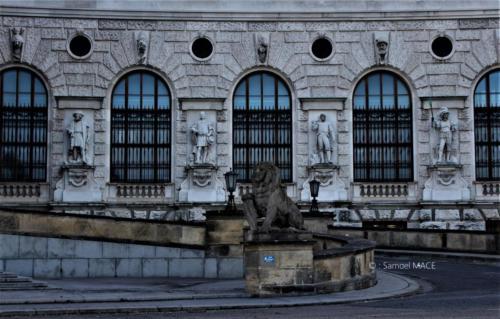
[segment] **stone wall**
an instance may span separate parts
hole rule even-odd
[[[68,239],[49,237],[38,237],[18,235],[0,234],[0,271],[12,272],[24,276],[44,278],[99,277],[193,277],[216,278],[241,278],[243,269],[242,258],[214,258],[206,257],[204,249],[194,249],[148,245],[140,245],[114,242]]]
[[[49,182],[38,187],[43,190],[27,196],[22,190],[29,186],[21,185],[19,191],[0,191],[0,201],[14,205],[41,204],[60,202],[63,211],[66,202],[57,196],[67,149],[66,124],[74,111],[82,111],[93,126],[92,154],[95,167],[90,178],[95,187],[90,192],[92,199],[72,210],[82,212],[89,211],[88,205],[112,203],[117,209],[106,206],[103,214],[117,214],[127,204],[141,202],[171,206],[179,201],[179,189],[186,176],[185,167],[188,162],[191,148],[188,133],[193,117],[203,109],[216,122],[217,134],[215,152],[219,181],[232,164],[232,90],[242,78],[253,71],[268,70],[283,78],[291,88],[293,107],[293,182],[288,191],[297,201],[309,176],[309,157],[313,144],[310,123],[322,112],[326,112],[336,126],[337,142],[338,183],[344,187],[347,195],[342,200],[358,203],[385,202],[396,203],[410,201],[416,204],[422,201],[426,181],[430,178],[429,167],[432,163],[432,149],[435,142],[430,125],[429,100],[434,100],[434,107],[447,106],[458,127],[460,173],[472,195],[461,201],[473,204],[479,201],[498,204],[499,193],[479,194],[482,183],[475,183],[472,97],[475,84],[485,72],[499,67],[499,20],[492,10],[485,10],[482,15],[465,11],[461,17],[452,17],[441,8],[431,15],[403,19],[379,15],[357,21],[335,18],[319,18],[308,15],[301,19],[284,16],[275,21],[264,21],[264,17],[248,18],[243,14],[217,19],[217,14],[203,22],[186,16],[175,19],[148,19],[135,17],[116,19],[83,15],[79,19],[53,13],[47,16],[9,14],[1,16],[0,39],[0,69],[19,65],[35,71],[45,80],[50,95],[49,112]],[[413,196],[374,196],[368,199],[360,195],[353,180],[352,155],[352,93],[357,82],[365,75],[374,70],[388,70],[397,74],[407,83],[412,93],[414,149],[414,182],[399,186],[410,188]],[[126,72],[142,69],[154,71],[168,83],[172,98],[173,139],[172,183],[163,185],[147,185],[146,190],[132,186],[128,196],[119,196],[115,185],[109,183],[110,97],[112,88]],[[67,51],[68,38],[81,31],[93,40],[93,52],[87,59],[74,59]],[[208,37],[214,44],[214,55],[206,61],[195,60],[190,53],[190,41],[201,35]],[[454,50],[449,59],[438,59],[430,53],[430,42],[438,35],[445,35],[452,39]],[[320,62],[310,55],[311,42],[319,36],[330,38],[333,44],[332,57]],[[25,41],[21,63],[14,62],[11,54],[10,31],[12,27],[23,28]],[[389,49],[386,64],[377,64],[374,45],[375,32],[387,34]],[[145,32],[149,38],[147,53],[144,63],[140,63],[135,41],[136,31]],[[255,35],[263,35],[269,39],[269,53],[265,63],[260,62],[256,53]],[[498,182],[493,182],[492,189],[498,189]],[[160,209],[165,217],[169,209]],[[122,213],[135,217],[143,214]]]

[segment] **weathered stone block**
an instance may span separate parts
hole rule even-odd
[[[479,210],[477,209],[464,209],[463,214],[463,220],[468,221],[479,220],[483,220],[483,218]]]
[[[78,258],[101,258],[102,256],[102,242],[86,241],[76,241],[75,244],[75,256]]]
[[[128,248],[128,257],[133,258],[144,258],[155,257],[155,248],[157,248],[153,246],[139,245],[130,244]]]
[[[155,247],[155,255],[156,257],[173,258],[179,258],[180,256],[180,251],[182,251],[178,248],[170,247]]]
[[[89,259],[89,277],[114,277],[116,273],[115,260],[116,259],[109,259],[100,258],[96,259]]]
[[[121,258],[116,260],[116,276],[119,277],[142,277],[142,260],[139,258]]]
[[[205,254],[206,253],[202,250],[186,249],[180,249],[180,257],[183,258],[203,258]]]
[[[19,245],[20,239],[18,235],[17,235],[0,234],[0,258],[15,258],[19,257]]]
[[[500,217],[498,209],[482,209],[482,213],[483,213],[486,219],[496,219]]]
[[[61,277],[76,278],[85,278],[89,276],[89,259],[61,259]]]
[[[242,278],[244,274],[243,259],[244,258],[220,258],[219,261],[218,277],[221,278]]]
[[[455,209],[436,209],[435,212],[435,220],[438,221],[456,220],[460,220],[460,214],[459,210]]]
[[[104,242],[102,245],[102,257],[107,258],[125,258],[129,257],[129,248],[127,244],[118,243],[114,243]]]
[[[396,210],[395,209],[393,218],[396,219],[407,220],[409,215],[411,211],[411,210],[407,209],[409,210]]]
[[[5,271],[14,273],[18,275],[23,276],[33,277],[33,259],[9,259],[5,260]]]
[[[34,259],[34,277],[47,278],[59,278],[61,275],[61,263],[60,259]]]
[[[20,240],[19,247],[19,258],[47,258],[47,238],[38,237],[24,236],[20,236],[19,239]]]
[[[169,276],[174,277],[203,277],[204,269],[204,260],[201,258],[178,259],[177,258],[169,260]]]
[[[167,277],[168,275],[168,259],[162,258],[144,258],[142,264],[142,273],[143,277]]]

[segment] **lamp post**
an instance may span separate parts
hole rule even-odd
[[[225,211],[228,212],[234,212],[237,210],[236,209],[233,192],[234,192],[236,188],[236,184],[238,173],[235,172],[231,170],[230,170],[224,174],[226,185],[227,191],[229,192],[228,201]]]
[[[318,181],[315,178],[309,182],[310,188],[311,197],[313,198],[312,201],[310,209],[310,213],[315,213],[319,212],[317,198],[319,191],[320,182]]]

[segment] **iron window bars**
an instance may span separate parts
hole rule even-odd
[[[474,97],[474,125],[475,147],[476,175],[476,180],[500,180],[500,70],[497,69],[486,74],[479,82],[475,90]]]
[[[275,163],[279,169],[282,182],[292,182],[292,123],[291,94],[286,84],[277,76],[269,72],[258,72],[251,74],[242,80],[236,88],[233,100],[233,170],[238,173],[238,182],[249,182],[252,174],[252,169],[260,162],[266,161]]]
[[[171,178],[171,96],[167,86],[156,74],[145,71],[137,71],[128,74],[121,79],[113,90],[111,112],[111,181],[129,183],[155,183],[170,182]]]
[[[10,68],[1,72],[0,77],[1,96],[0,111],[0,182],[45,182],[47,173],[47,125],[48,97],[46,88],[40,78],[32,72],[23,68]]]
[[[413,181],[412,115],[411,98],[407,86],[398,78],[390,72],[378,71],[369,74],[359,82],[355,90],[353,101],[353,119],[354,167],[354,180],[361,182],[404,182]]]

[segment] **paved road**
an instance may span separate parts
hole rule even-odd
[[[284,308],[256,309],[169,313],[154,313],[106,315],[56,316],[39,317],[41,319],[149,319],[172,318],[181,318],[185,319],[204,318],[248,319],[261,318],[299,319],[316,318],[438,318],[500,318],[500,266],[473,264],[435,259],[431,260],[421,257],[377,258],[377,268],[409,276],[419,281],[422,286],[421,291],[415,295],[396,299],[340,305],[333,305]]]

